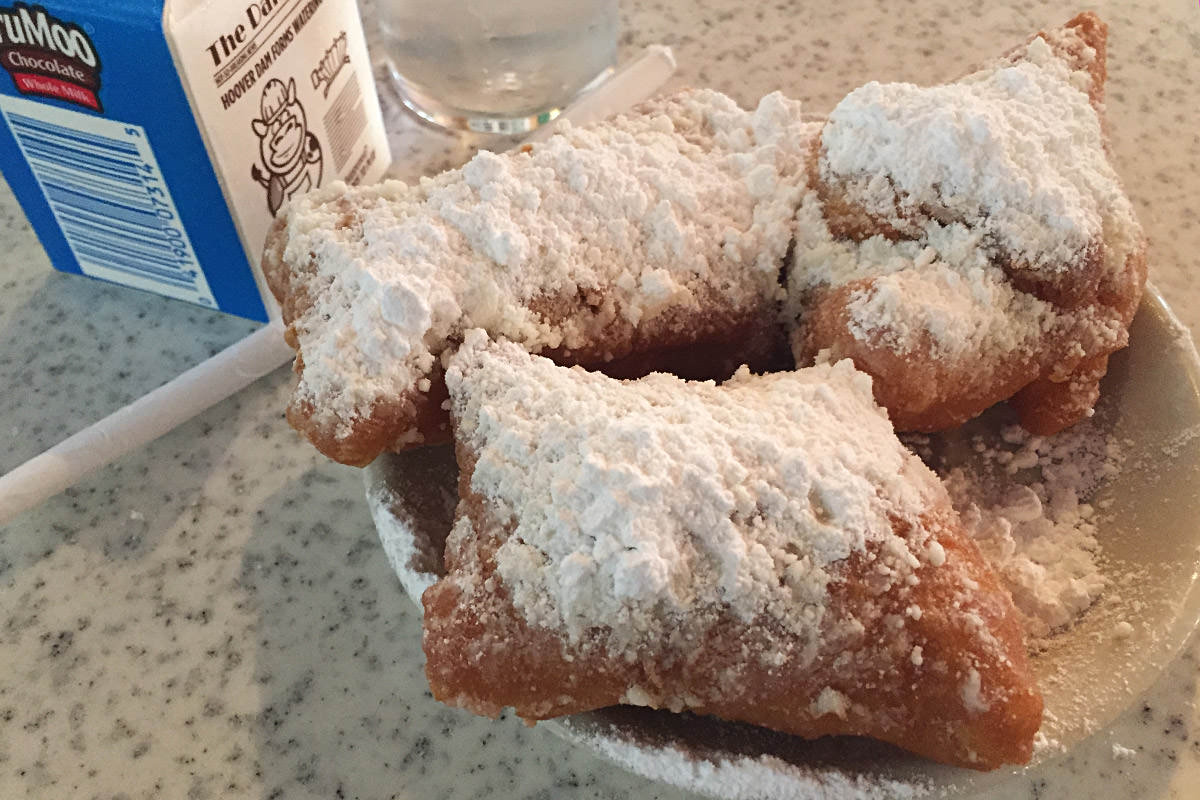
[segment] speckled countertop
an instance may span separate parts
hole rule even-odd
[[[424,689],[417,618],[383,556],[369,516],[359,471],[327,462],[298,439],[281,418],[291,376],[285,368],[0,529],[0,798],[467,798],[682,798],[691,796],[632,775],[513,719],[489,722],[437,705]],[[623,55],[655,41],[672,45],[681,67],[674,83],[714,86],[746,104],[777,87],[826,111],[847,91],[872,78],[934,82],[1074,14],[1074,7],[1038,0],[951,3],[940,0],[817,3],[672,2],[623,2]],[[247,334],[253,325],[172,301],[53,272],[7,189],[0,192],[0,467],[4,472]],[[1136,0],[1098,4],[1111,26],[1109,114],[1116,163],[1152,240],[1152,278],[1193,332],[1200,330],[1200,226],[1200,11],[1192,0]],[[1065,798],[1103,795],[1108,799],[1200,797],[1200,643],[1193,639],[1154,687],[1111,726],[1057,761],[1013,781],[991,797]],[[413,126],[392,115],[398,157],[413,151]],[[447,161],[465,150],[442,139]],[[407,159],[398,171],[418,171]]]

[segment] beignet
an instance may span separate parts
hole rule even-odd
[[[460,507],[445,552],[446,575],[424,593],[424,646],[433,696],[481,714],[494,715],[507,706],[531,721],[623,703],[709,714],[812,738],[834,734],[868,735],[943,762],[983,769],[1029,760],[1042,709],[1011,600],[965,535],[940,480],[899,443],[886,416],[872,399],[870,378],[846,361],[757,377],[742,369],[726,384],[690,383],[661,373],[625,383],[577,368],[567,369],[473,330],[448,365],[447,375],[460,476]]]
[[[800,206],[789,290],[796,361],[805,364],[825,349],[832,358],[848,357],[875,378],[875,393],[898,430],[932,431],[951,428],[1010,396],[1026,429],[1051,434],[1091,413],[1110,353],[1125,346],[1146,278],[1145,239],[1109,160],[1102,116],[1106,61],[1106,27],[1094,14],[1081,14],[1059,29],[1037,35],[1029,43],[957,83],[932,87],[871,83],[851,93],[833,111],[810,151],[809,178],[812,188]]]

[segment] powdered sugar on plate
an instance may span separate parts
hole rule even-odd
[[[773,756],[708,759],[697,758],[675,747],[650,747],[623,739],[598,736],[588,742],[606,757],[639,774],[656,774],[672,785],[713,796],[715,787],[719,787],[719,796],[724,800],[760,800],[764,798],[801,797],[805,800],[908,800],[929,795],[931,787],[925,780],[907,780],[806,769]],[[797,787],[802,787],[803,795],[797,795]]]
[[[970,434],[950,434],[940,439],[938,456],[931,453],[929,437],[909,437],[937,466],[967,528],[1012,595],[1029,637],[1042,637],[1067,627],[1089,608],[1107,587],[1096,529],[1104,511],[1090,502],[1097,492],[1118,475],[1125,457],[1120,443],[1091,419],[1052,437],[1032,436],[1016,425],[1002,425],[996,430],[985,430],[977,423]],[[971,452],[964,460],[964,446]]]

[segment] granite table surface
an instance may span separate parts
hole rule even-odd
[[[330,463],[301,441],[282,418],[292,374],[282,368],[151,444],[117,461],[0,529],[0,800],[19,798],[371,798],[686,798],[694,795],[643,779],[513,718],[485,720],[434,703],[424,685],[418,619],[384,557],[367,510],[360,471]],[[746,105],[775,88],[805,100],[814,112],[828,111],[847,91],[871,79],[938,82],[1046,27],[1061,24],[1080,8],[1038,0],[1003,2],[924,0],[818,3],[642,0],[622,3],[622,57],[656,41],[673,46],[680,66],[673,84],[716,87]],[[253,331],[254,324],[181,303],[53,271],[6,186],[0,199],[0,473],[8,470]],[[1114,160],[1152,241],[1151,277],[1191,331],[1200,332],[1200,10],[1194,0],[1136,0],[1093,5],[1111,25],[1108,108]],[[1200,643],[1194,636],[1153,687],[1112,724],[1064,756],[1008,781],[991,798],[1200,798]],[[392,104],[388,116],[400,176],[461,162],[475,144],[435,134],[405,118]]]

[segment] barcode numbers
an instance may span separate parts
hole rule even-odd
[[[143,127],[8,96],[0,96],[0,109],[19,144],[82,271],[91,276],[209,306],[216,305]]]

